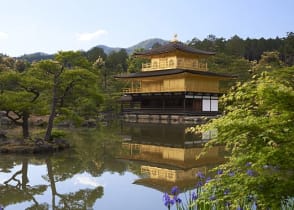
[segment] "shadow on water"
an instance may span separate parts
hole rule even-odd
[[[185,133],[186,125],[128,124],[116,122],[112,124],[105,124],[93,129],[76,129],[68,132],[68,137],[71,141],[73,148],[62,152],[49,155],[28,156],[22,155],[0,155],[0,205],[8,209],[117,209],[120,202],[120,207],[124,209],[158,209],[158,205],[162,206],[159,194],[164,191],[169,191],[172,186],[176,185],[183,189],[192,189],[197,181],[195,174],[200,171],[207,174],[209,169],[224,161],[224,147],[214,147],[205,155],[198,159],[197,157],[201,151],[203,144],[210,134],[196,137]],[[128,196],[138,196],[138,202],[124,198],[125,190],[127,190]],[[112,195],[122,191],[119,202],[113,202]],[[142,201],[147,195],[151,199],[143,206]],[[117,181],[119,185],[111,184]]]

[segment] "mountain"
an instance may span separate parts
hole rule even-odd
[[[105,45],[101,45],[95,46],[101,48],[102,48],[106,54],[108,54],[113,51],[118,51],[122,49],[124,49],[126,50],[128,54],[132,54],[134,51],[134,50],[143,48],[144,49],[146,50],[152,48],[153,45],[157,43],[161,44],[166,44],[168,41],[162,39],[156,38],[152,38],[154,39],[148,39],[144,41],[140,42],[137,44],[127,48],[111,47]]]
[[[166,44],[168,41],[162,39],[156,38],[152,38],[154,39],[149,39],[141,42],[137,44],[126,49],[129,54],[133,53],[134,50],[143,48],[143,49],[147,50],[152,48],[153,45],[157,43],[161,45]]]
[[[102,48],[106,54],[108,54],[112,52],[113,51],[118,51],[125,48],[113,47],[109,47],[105,45],[99,45],[95,47],[97,47]]]
[[[52,54],[48,54],[41,52],[37,52],[35,53],[29,54],[25,54],[22,56],[18,57],[18,59],[20,59],[25,60],[29,62],[34,62],[47,59],[53,59],[54,57],[54,55]]]
[[[153,45],[157,43],[161,44],[162,45],[167,43],[168,41],[162,39],[156,38],[151,38],[153,39],[148,39],[132,46],[127,48],[111,47],[104,45],[97,45],[96,47],[102,48],[107,55],[113,51],[118,51],[122,49],[124,49],[126,50],[128,54],[132,54],[136,49],[140,49],[142,48],[146,50],[152,48]],[[41,52],[38,52],[30,54],[25,54],[22,56],[16,58],[21,59],[28,61],[29,62],[33,62],[42,60],[47,59],[52,59],[54,58],[54,54],[49,54]]]

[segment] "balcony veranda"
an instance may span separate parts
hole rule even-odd
[[[150,63],[146,63],[142,64],[142,71],[165,70],[163,69],[177,69],[175,68],[182,69],[186,69],[202,71],[207,71],[208,70],[206,62],[198,62],[198,60],[176,59],[175,59],[171,61],[173,62],[167,60],[163,61]]]

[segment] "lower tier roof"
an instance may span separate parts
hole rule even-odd
[[[237,77],[235,76],[234,76],[223,74],[213,72],[203,71],[192,70],[184,69],[166,69],[168,70],[163,70],[149,71],[139,72],[127,74],[116,75],[115,78],[125,79],[138,78],[150,77],[165,76],[179,74],[183,73],[187,73],[195,75],[207,76],[212,77],[220,77],[228,79],[232,79]]]

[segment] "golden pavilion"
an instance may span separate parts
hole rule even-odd
[[[134,56],[149,59],[149,63],[142,64],[141,72],[118,75],[115,77],[126,81],[130,87],[123,89],[123,95],[120,100],[122,107],[122,112],[125,118],[143,122],[156,122],[176,120],[181,121],[193,119],[198,116],[215,116],[219,114],[218,103],[218,99],[221,94],[219,87],[219,81],[234,78],[231,76],[208,71],[207,64],[207,58],[216,53],[196,49],[174,39],[174,40],[165,45],[160,46],[156,48],[140,52],[135,53]]]

